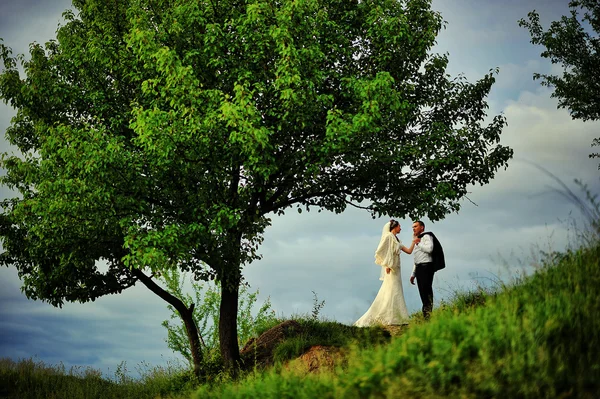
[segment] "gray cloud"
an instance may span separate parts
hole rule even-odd
[[[35,357],[49,364],[63,364],[68,368],[78,366],[91,366],[99,369],[104,373],[110,375],[119,363],[126,360],[131,370],[143,361],[153,365],[164,364],[166,359],[181,359],[169,350],[165,342],[166,332],[159,324],[170,317],[164,302],[144,288],[137,286],[125,291],[121,295],[104,297],[92,303],[80,304],[66,303],[61,310],[40,302],[28,300],[19,292],[19,281],[14,270],[0,269],[0,287],[1,291],[0,312],[2,322],[0,326],[0,356],[17,359]]]
[[[59,24],[63,22],[62,13],[66,10],[71,8],[71,1],[67,0],[54,0],[50,1],[30,0],[22,0],[18,1],[6,1],[0,2],[0,27],[1,25],[0,38],[4,39],[5,44],[13,49],[13,54],[28,54],[29,43],[36,42],[42,44],[55,37],[55,33]]]

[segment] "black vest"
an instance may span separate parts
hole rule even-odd
[[[441,269],[445,268],[445,258],[444,254],[443,249],[439,241],[436,237],[432,232],[425,232],[417,237],[421,238],[425,235],[430,235],[434,243],[432,253],[431,252],[433,266],[435,271],[441,270]]]

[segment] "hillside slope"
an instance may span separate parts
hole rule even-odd
[[[519,283],[485,299],[485,305],[472,307],[450,306],[435,312],[430,322],[412,327],[401,336],[375,349],[355,349],[348,358],[347,365],[333,373],[316,375],[297,375],[279,367],[233,383],[201,388],[195,397],[242,398],[355,398],[378,397],[429,398],[447,397],[480,398],[508,397],[515,398],[566,397],[589,398],[600,397],[600,248],[599,245],[556,257],[554,261]]]

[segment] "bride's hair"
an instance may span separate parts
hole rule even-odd
[[[399,223],[399,222],[393,219],[392,220],[391,218],[389,228],[391,232],[397,225],[398,227]]]

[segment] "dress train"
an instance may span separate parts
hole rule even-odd
[[[377,295],[372,304],[365,314],[354,323],[355,326],[364,327],[380,324],[385,325],[395,325],[408,324],[409,315],[404,298],[402,284],[400,276],[400,270],[393,270],[388,274],[386,273],[384,279]]]

